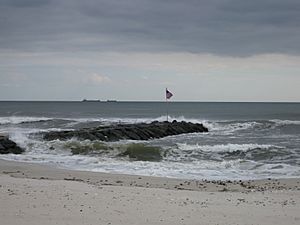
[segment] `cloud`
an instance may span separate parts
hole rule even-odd
[[[2,6],[9,6],[18,8],[29,7],[41,7],[50,3],[53,0],[2,0],[1,3]]]
[[[4,100],[33,99],[46,100],[77,100],[85,98],[96,99],[142,100],[163,100],[164,88],[168,87],[174,92],[175,96],[174,100],[217,101],[299,101],[300,69],[300,56],[294,56],[278,54],[270,54],[245,57],[218,56],[209,54],[179,53],[125,53],[65,54],[31,53],[0,53],[0,79],[3,84],[0,89],[0,98]],[[133,87],[137,87],[141,90],[138,95],[133,91]],[[10,89],[16,86],[19,88]]]
[[[177,53],[164,52],[154,53],[130,52],[118,53],[110,52],[104,53],[83,53],[79,54],[63,53],[58,54],[38,53],[0,53],[0,61],[4,63],[0,66],[0,70],[19,67],[65,67],[78,69],[83,68],[80,73],[83,77],[88,76],[90,80],[94,77],[100,76],[99,81],[108,81],[109,77],[93,72],[105,68],[110,68],[122,70],[127,69],[146,71],[148,73],[139,75],[150,80],[150,75],[156,71],[168,71],[172,72],[194,74],[218,71],[222,74],[222,72],[231,71],[240,71],[255,70],[259,71],[270,70],[286,70],[295,69],[300,70],[300,56],[281,54],[262,54],[243,57],[223,56],[219,56],[211,54]],[[98,67],[94,70],[88,67]]]
[[[238,56],[246,56],[260,54],[300,54],[300,49],[299,41],[300,37],[300,2],[296,0],[255,0],[251,1],[229,0],[213,0],[209,1],[203,0],[168,0],[164,1],[156,0],[93,0],[85,1],[51,0],[9,1],[0,1],[0,49],[4,50],[17,51],[21,50],[26,51],[59,52],[65,51],[74,52],[86,51],[103,52],[111,51],[118,52],[183,52]]]
[[[94,84],[101,84],[106,82],[110,82],[112,80],[109,77],[95,73],[94,73],[90,75],[83,79],[87,79],[85,80],[87,83]]]
[[[161,98],[161,91],[167,86],[176,92],[176,98],[182,100],[262,100],[299,100],[300,48],[300,0],[209,0],[86,0],[0,0],[0,77],[1,82],[0,95],[2,99],[79,99],[86,97],[100,96],[104,98],[151,100]],[[129,91],[134,86],[142,88],[143,92],[137,98],[136,93]],[[12,92],[8,86],[21,85]]]

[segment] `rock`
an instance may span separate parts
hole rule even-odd
[[[24,152],[24,149],[20,148],[16,143],[10,140],[9,140],[8,136],[2,135],[0,135],[0,154],[7,154],[11,153],[16,154],[20,154]]]
[[[187,133],[204,132],[208,132],[208,129],[201,124],[196,123],[184,122],[178,122],[175,120],[171,122],[161,122],[155,121],[149,124],[144,123],[132,124],[121,124],[103,127],[99,127],[79,129],[74,131],[52,131],[44,134],[44,140],[65,140],[73,138],[77,138],[80,140],[85,140],[116,141],[124,139],[137,140],[147,140],[155,138],[160,138],[172,135],[177,135]]]

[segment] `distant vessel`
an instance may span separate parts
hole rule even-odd
[[[107,102],[117,102],[117,100],[107,100]]]
[[[82,102],[100,102],[100,100],[93,100],[83,99]]]

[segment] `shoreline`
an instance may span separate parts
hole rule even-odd
[[[255,224],[299,224],[300,218],[299,214],[300,204],[300,178],[273,179],[246,181],[233,181],[189,180],[157,177],[153,177],[68,170],[55,168],[44,165],[0,160],[0,199],[1,205],[6,207],[0,207],[0,219],[5,225],[16,224],[59,224],[150,224]]]
[[[300,191],[300,178],[273,178],[253,180],[231,180],[193,179],[174,178],[150,176],[123,174],[99,172],[66,169],[37,163],[32,163],[12,161],[0,159],[0,174],[7,174],[15,178],[41,179],[48,180],[56,180],[77,181],[97,186],[101,185],[134,187],[155,188],[159,188],[173,190],[204,191],[213,192],[244,192],[286,190],[291,190]]]

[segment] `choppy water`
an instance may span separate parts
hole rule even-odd
[[[73,155],[69,146],[74,145],[92,149],[96,142],[75,140],[63,141],[43,141],[37,133],[52,130],[65,130],[105,125],[116,123],[127,123],[150,122],[154,120],[162,121],[166,119],[166,103],[150,102],[119,102],[115,103],[93,102],[0,102],[0,132],[8,133],[14,141],[27,150],[23,155],[0,155],[3,159],[51,164],[65,168],[116,173],[134,174],[183,178],[236,179],[257,179],[271,177],[300,177],[300,103],[179,103],[169,102],[168,107],[170,120],[174,119],[202,123],[209,128],[209,133],[186,134],[142,142],[149,145],[162,147],[163,160],[158,162],[134,161],[126,157],[119,157],[120,151],[120,146],[139,141],[125,141],[106,143],[112,149],[108,151],[101,151],[88,155]]]

